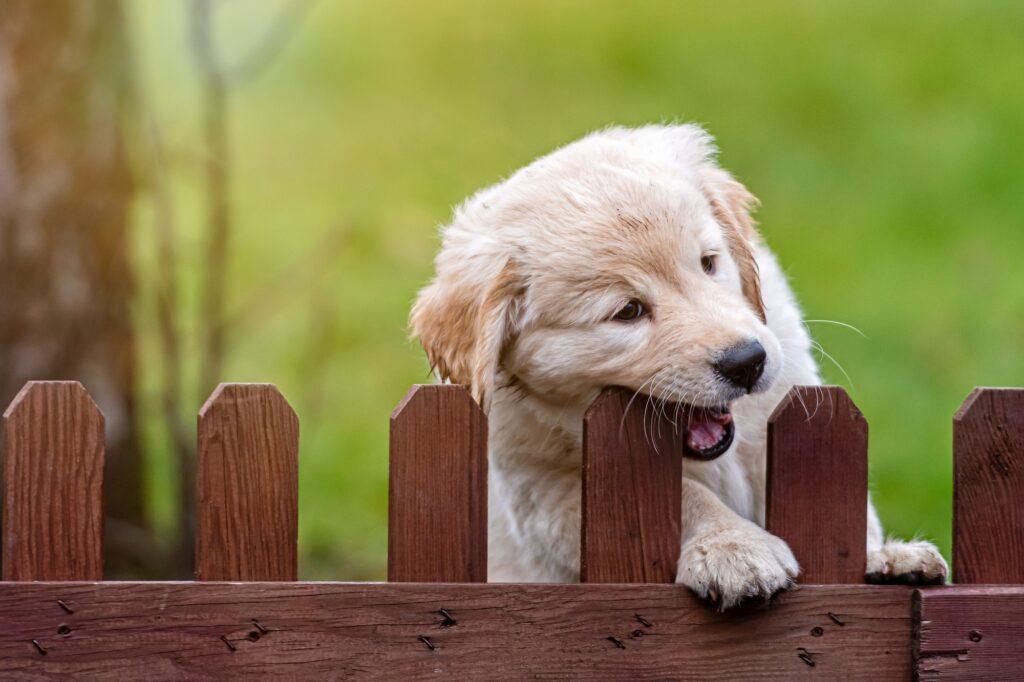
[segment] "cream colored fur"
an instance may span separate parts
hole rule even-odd
[[[822,383],[798,305],[781,269],[756,232],[749,212],[755,198],[716,162],[712,138],[696,125],[604,130],[557,150],[464,202],[444,231],[434,279],[418,296],[410,321],[442,379],[468,384],[490,416],[490,504],[489,575],[490,581],[567,582],[579,579],[581,421],[584,411],[604,386],[621,385],[659,398],[706,406],[730,404],[737,436],[729,452],[708,463],[684,460],[682,549],[676,580],[726,607],[747,597],[768,596],[791,585],[800,570],[786,543],[763,530],[765,501],[765,428],[767,416],[792,385]],[[877,516],[869,502],[868,573],[888,577],[945,578],[947,566],[932,544],[884,540]],[[758,340],[768,352],[765,372],[750,394],[726,384],[712,369],[711,362],[726,347],[749,338]],[[633,299],[643,302],[650,315],[628,323],[612,317]],[[701,266],[704,255],[715,259],[711,275]]]

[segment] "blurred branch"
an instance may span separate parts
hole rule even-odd
[[[192,23],[192,36],[195,55],[203,73],[215,73],[226,87],[233,88],[243,84],[259,75],[273,62],[306,17],[314,4],[311,0],[292,0],[284,5],[275,19],[269,22],[267,30],[254,44],[249,53],[232,65],[221,62],[217,55],[214,36],[213,5],[216,0],[193,0]]]
[[[203,396],[211,392],[222,375],[224,352],[224,299],[226,287],[226,263],[231,224],[228,195],[227,91],[222,73],[214,51],[212,39],[212,0],[193,0],[192,33],[194,51],[203,81],[203,133],[206,152],[204,166],[207,188],[206,218],[208,239],[206,248],[204,274],[205,280],[200,309],[200,330],[205,335],[200,374],[200,390]]]
[[[132,258],[130,216],[137,186],[128,159],[129,139],[123,127],[132,104],[127,77],[127,28],[122,1],[96,2],[10,0],[0,3],[0,46],[4,94],[0,102],[0,137],[4,139],[0,191],[0,364],[0,404],[5,404],[27,379],[78,379],[85,384],[106,417],[106,443],[104,511],[106,518],[148,533],[143,488],[144,477],[137,414],[136,330],[132,313],[135,296],[135,265]],[[134,557],[119,551],[117,534],[109,535],[105,555],[108,576],[128,577],[140,569]]]
[[[167,561],[169,547],[163,547],[150,538],[144,541],[123,524],[110,527],[125,535],[125,546],[134,546],[149,560],[152,575],[161,575],[152,564],[159,561],[161,567],[170,569],[171,576],[182,578],[189,576],[193,569],[195,500],[195,445],[186,426],[182,409],[184,371],[182,366],[181,335],[179,327],[178,241],[175,208],[171,188],[169,165],[165,148],[155,116],[148,105],[148,100],[137,69],[130,67],[127,79],[134,110],[135,137],[141,141],[145,158],[136,164],[138,175],[153,199],[156,254],[154,285],[158,337],[161,353],[160,411],[170,443],[171,454],[178,468],[177,513],[178,528],[176,549]],[[131,64],[138,63],[134,55],[129,55]]]
[[[150,117],[148,128],[151,152],[153,160],[149,177],[155,208],[154,226],[156,233],[157,256],[156,273],[156,299],[158,330],[163,360],[162,365],[161,410],[178,470],[178,550],[173,557],[176,572],[183,578],[193,567],[195,503],[195,450],[182,419],[182,385],[183,377],[180,336],[176,315],[178,310],[177,247],[174,206],[168,182],[162,141],[155,121]]]
[[[310,304],[309,323],[305,336],[306,348],[302,356],[301,371],[302,385],[306,387],[306,401],[304,407],[306,418],[316,420],[322,415],[327,405],[327,386],[333,382],[324,369],[335,348],[338,332],[338,316],[334,299],[324,287],[314,287]]]
[[[289,298],[289,292],[294,291],[294,283],[298,281],[309,281],[311,289],[316,289],[316,283],[320,281],[337,256],[349,243],[351,232],[345,225],[339,225],[325,233],[321,239],[303,255],[296,258],[288,267],[284,268],[271,280],[266,281],[263,285],[249,294],[244,304],[238,306],[232,314],[227,317],[226,322],[234,329],[244,329],[250,326],[255,319],[267,320],[276,308],[282,307]]]
[[[313,2],[309,0],[292,0],[281,9],[276,19],[271,22],[267,30],[246,57],[233,66],[222,70],[223,77],[234,86],[250,80],[266,69],[274,60],[286,45],[313,6]]]
[[[229,197],[229,182],[228,98],[229,87],[259,74],[277,55],[308,10],[310,3],[303,0],[288,3],[253,50],[234,67],[226,68],[217,57],[214,39],[213,0],[193,0],[191,17],[193,50],[203,81],[203,124],[206,153],[204,164],[208,194],[206,211],[208,238],[205,259],[205,284],[202,295],[200,320],[205,339],[200,376],[200,389],[205,393],[211,391],[222,377],[225,352],[226,324],[224,309],[228,250],[232,227]]]

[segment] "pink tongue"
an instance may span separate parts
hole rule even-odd
[[[688,437],[688,444],[691,449],[697,451],[705,450],[717,444],[723,437],[725,430],[725,426],[718,421],[709,418],[704,420],[691,422],[689,426]]]

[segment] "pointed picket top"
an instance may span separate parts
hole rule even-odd
[[[392,422],[401,419],[406,410],[420,409],[416,406],[436,400],[441,395],[443,399],[465,404],[467,412],[480,416],[485,416],[483,411],[466,386],[455,384],[414,384],[407,392],[392,411],[390,418]]]
[[[974,388],[955,415],[953,422],[954,460],[953,549],[953,581],[965,584],[1024,584],[1024,388]]]
[[[4,412],[3,517],[3,579],[14,581],[49,580],[102,580],[102,553],[103,526],[102,497],[105,438],[103,415],[84,387],[78,381],[33,381],[27,383]]]
[[[199,412],[198,427],[196,574],[198,580],[245,581],[295,581],[297,577],[298,463],[299,419],[284,397],[273,384],[224,383],[217,387]]]
[[[768,424],[786,423],[811,423],[827,426],[833,419],[843,423],[851,422],[867,424],[866,418],[842,386],[831,385],[804,385],[792,387],[774,409],[768,419]]]
[[[391,414],[390,423],[388,580],[394,582],[486,582],[487,575],[487,418],[463,385],[414,385]]]
[[[868,425],[861,412],[840,386],[794,386],[769,417],[767,437],[766,529],[787,541],[801,567],[800,580],[805,583],[836,584],[864,582],[866,563]]]

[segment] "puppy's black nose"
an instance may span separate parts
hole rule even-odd
[[[757,341],[743,342],[726,349],[713,364],[714,369],[719,375],[738,388],[744,388],[749,394],[763,373],[766,357],[765,348]]]

